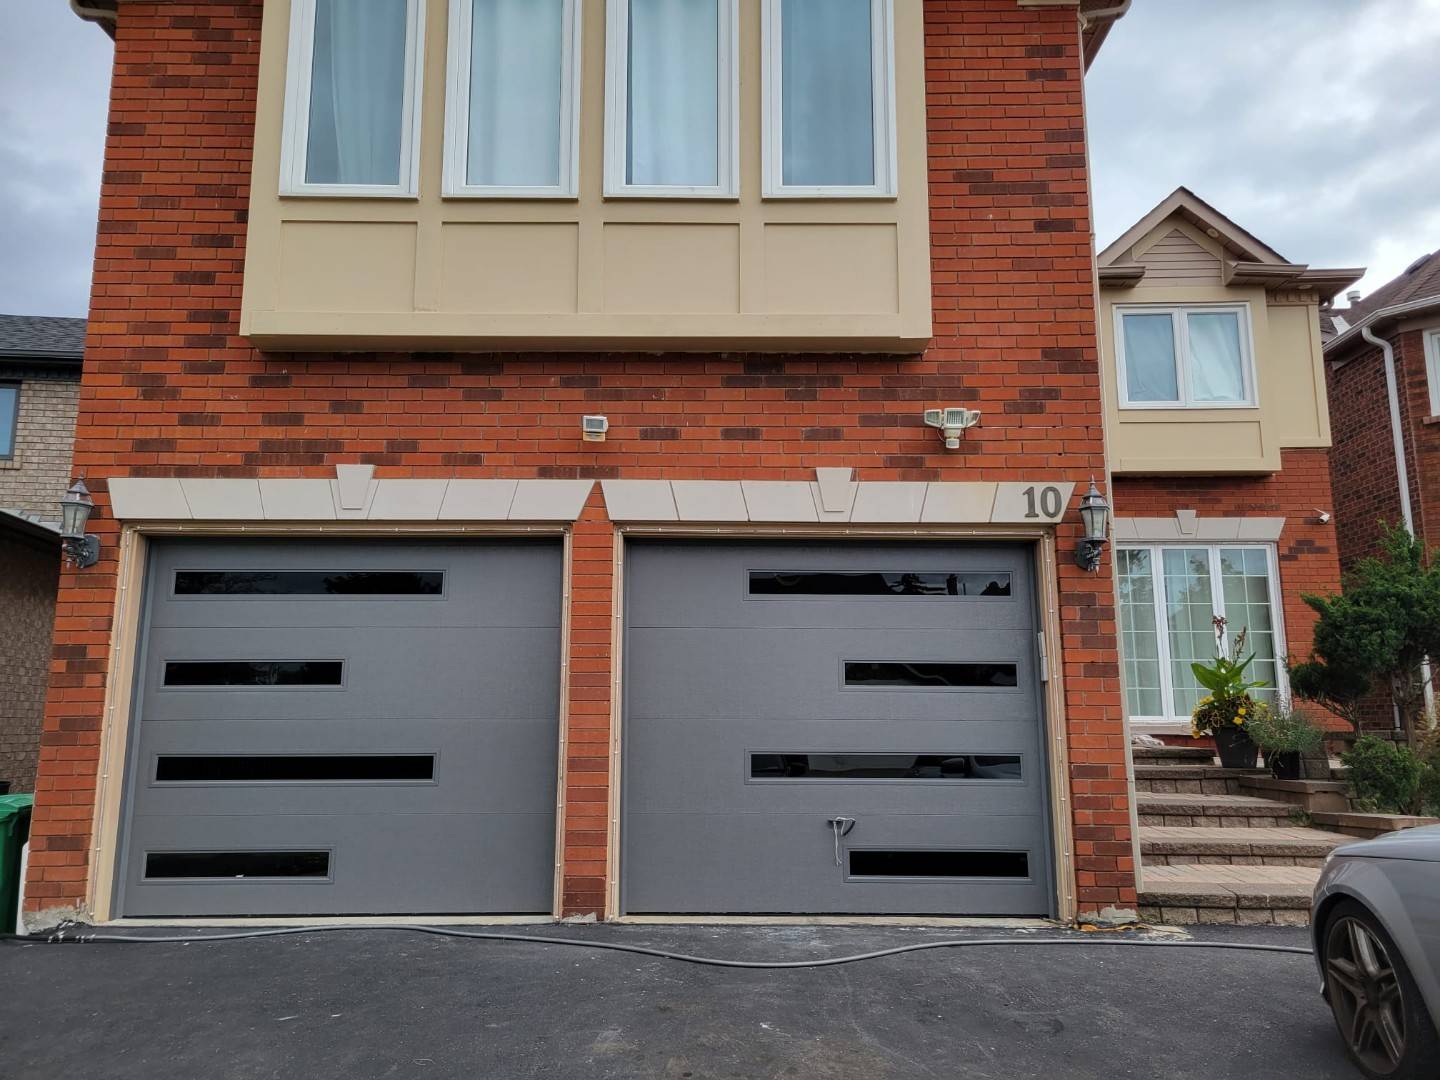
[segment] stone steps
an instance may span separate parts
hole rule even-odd
[[[1203,747],[1175,746],[1154,747],[1144,746],[1131,746],[1132,758],[1137,767],[1143,764],[1150,765],[1180,766],[1187,765],[1212,765],[1216,762],[1213,750]]]
[[[1174,925],[1214,924],[1265,925],[1307,925],[1312,894],[1320,870],[1312,867],[1183,865],[1147,868],[1144,874],[1144,885],[1139,898],[1141,918]]]
[[[1136,791],[1164,794],[1242,794],[1241,780],[1248,777],[1265,775],[1255,770],[1227,769],[1211,765],[1171,764],[1137,764],[1134,769]]]
[[[1188,865],[1287,866],[1320,867],[1331,849],[1349,841],[1348,837],[1309,828],[1151,827],[1141,827],[1139,834],[1144,867]]]
[[[1296,809],[1285,802],[1235,794],[1196,794],[1137,792],[1135,797],[1140,826],[1197,827],[1276,828],[1291,826]]]

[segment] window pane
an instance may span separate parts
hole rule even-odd
[[[752,779],[850,780],[865,779],[900,780],[1018,780],[1022,778],[1021,760],[1018,755],[924,755],[885,753],[857,754],[755,753],[750,755],[750,775]]]
[[[1128,401],[1133,402],[1179,402],[1179,394],[1176,367],[1172,316],[1168,314],[1125,314],[1122,319],[1124,334],[1124,352]]]
[[[157,783],[217,783],[379,781],[429,781],[434,777],[434,755],[244,755],[224,754],[220,755],[160,755],[157,759],[155,779]]]
[[[783,144],[783,182],[788,185],[829,186],[872,186],[875,181],[872,25],[870,0],[783,0],[781,23],[781,97]]]
[[[1245,653],[1254,653],[1255,659],[1248,673],[1249,678],[1263,680],[1269,685],[1251,692],[1258,698],[1274,704],[1277,698],[1278,667],[1267,561],[1264,550],[1257,548],[1220,548],[1220,559],[1228,638],[1232,644],[1241,631],[1247,631]]]
[[[480,186],[553,187],[560,185],[560,153],[564,48],[564,0],[473,0],[467,184]]]
[[[315,0],[315,26],[305,182],[321,184],[397,185],[400,181],[400,158],[405,82],[407,0]]]
[[[145,879],[202,878],[220,878],[229,879],[298,877],[307,878],[326,878],[329,873],[329,853],[324,851],[223,851],[219,852],[151,852],[146,854]]]
[[[252,596],[287,595],[365,597],[388,596],[439,596],[443,593],[444,571],[255,571],[177,570],[174,579],[174,591],[177,596]]]
[[[1028,878],[1028,858],[1025,852],[998,851],[888,850],[854,850],[849,852],[849,872],[852,877],[984,878]]]
[[[203,661],[170,661],[165,664],[163,685],[170,687],[262,687],[285,686],[342,686],[343,662],[325,660],[303,661]]]
[[[1245,400],[1244,380],[1238,315],[1234,312],[1191,313],[1187,316],[1190,354],[1189,374],[1191,399],[1200,402],[1236,402]]]
[[[843,665],[846,686],[888,687],[971,688],[1017,687],[1017,665],[1010,663],[899,662],[847,662]]]
[[[1119,581],[1121,642],[1123,661],[1123,676],[1130,716],[1166,716],[1162,692],[1159,641],[1156,623],[1152,554],[1149,550],[1120,549],[1117,553]]]
[[[1188,717],[1204,692],[1191,670],[1191,662],[1209,663],[1216,658],[1216,646],[1212,623],[1214,612],[1209,566],[1209,549],[1165,549],[1162,554],[1169,648],[1171,655],[1172,700],[1173,716]]]
[[[719,0],[630,0],[626,182],[636,185],[713,187],[719,184],[718,137],[719,115]]]
[[[1007,597],[1011,595],[1011,575],[1007,573],[816,571],[811,572],[749,571],[749,596],[874,596]]]
[[[0,386],[0,457],[12,457],[14,452],[18,410],[18,386]]]

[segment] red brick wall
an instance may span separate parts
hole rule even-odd
[[[936,342],[921,356],[262,355],[237,336],[260,6],[257,0],[189,5],[128,0],[121,7],[76,467],[91,476],[106,555],[96,568],[63,576],[28,904],[41,909],[82,903],[115,580],[116,524],[108,517],[105,478],[118,475],[331,476],[337,462],[373,461],[384,476],[812,478],[815,466],[853,466],[860,478],[985,480],[1045,476],[1079,482],[1104,474],[1078,36],[1073,9],[1020,9],[1013,0],[925,4]],[[1061,558],[1059,582],[1080,909],[1135,905],[1112,591],[1108,570],[1088,576]],[[605,868],[612,532],[597,493],[576,529],[566,796],[564,905],[568,911],[600,911]],[[919,419],[924,406],[962,403],[983,409],[984,423],[952,454]],[[579,441],[581,413],[606,412],[613,426],[603,446]],[[1073,548],[1079,520],[1072,512],[1059,530],[1062,551]]]

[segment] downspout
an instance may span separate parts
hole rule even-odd
[[[1395,456],[1401,511],[1404,526],[1411,537],[1415,534],[1400,408],[1394,349],[1391,342],[1374,334],[1369,325],[1361,325],[1360,336],[1367,342],[1380,348],[1383,354],[1392,439]],[[1428,719],[1434,718],[1434,691],[1431,682],[1431,667],[1428,659],[1422,663],[1422,677],[1424,681],[1424,701]],[[1401,726],[1397,705],[1396,727]]]

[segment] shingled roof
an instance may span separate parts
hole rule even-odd
[[[1359,331],[1363,325],[1378,326],[1393,319],[1418,314],[1440,307],[1440,250],[1418,258],[1404,272],[1349,307],[1330,311],[1333,334],[1325,339],[1325,350],[1334,359],[1353,347],[1364,344]]]
[[[0,314],[0,356],[81,362],[86,332],[86,319]]]

